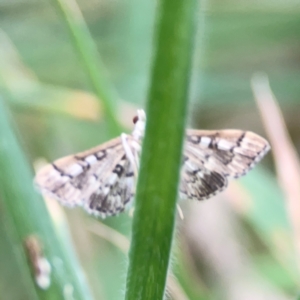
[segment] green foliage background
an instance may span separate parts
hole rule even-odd
[[[9,108],[15,124],[15,130],[25,155],[32,164],[40,157],[50,160],[83,150],[114,137],[115,131],[107,121],[110,117],[100,113],[106,104],[95,100],[93,87],[72,40],[56,1],[16,1],[0,0],[0,96]],[[288,128],[294,143],[299,151],[300,139],[299,103],[300,85],[299,57],[300,49],[300,8],[297,1],[262,0],[256,1],[226,0],[204,0],[199,3],[197,40],[194,56],[189,123],[192,127],[209,129],[224,128],[238,128],[251,130],[264,135],[263,130],[250,88],[250,78],[256,71],[263,71],[268,74],[272,88],[283,111]],[[109,104],[126,131],[130,132],[130,120],[135,112],[135,107],[144,107],[149,82],[155,2],[149,0],[115,1],[80,0],[78,4],[105,66],[104,75],[116,93]],[[240,212],[232,208],[235,227],[239,232],[236,241],[245,248],[257,281],[264,287],[269,288],[281,299],[296,299],[299,288],[299,272],[296,268],[291,229],[285,211],[284,198],[276,179],[270,155],[254,170],[239,182],[251,199],[251,206]],[[95,299],[120,299],[124,296],[127,256],[117,247],[110,242],[96,235],[89,229],[93,220],[78,209],[65,211],[76,251]],[[211,265],[206,256],[193,246],[185,235],[189,216],[189,204],[195,209],[195,204],[182,203],[185,219],[178,222],[172,265],[173,271],[188,299],[229,299],[228,284]],[[15,244],[1,204],[0,237],[0,295],[5,295],[4,300],[23,299],[26,284],[20,279],[20,268],[15,257]],[[100,221],[130,238],[131,216],[124,214],[116,218]],[[210,202],[227,202],[223,199],[214,199],[204,204],[198,203],[201,210],[211,211],[215,207]],[[1,168],[1,178],[13,180],[5,168]],[[245,284],[249,278],[244,277]]]

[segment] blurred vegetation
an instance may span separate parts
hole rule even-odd
[[[172,263],[173,272],[184,294],[169,292],[171,299],[296,299],[299,294],[299,275],[290,220],[286,212],[285,199],[277,180],[270,154],[258,167],[238,182],[231,183],[228,191],[212,200],[201,203],[180,202],[185,218],[177,221]],[[191,91],[190,119],[194,129],[238,128],[250,130],[266,136],[251,91],[250,79],[254,72],[264,71],[268,74],[272,89],[278,100],[293,142],[299,153],[300,145],[300,102],[300,72],[299,64],[300,42],[299,30],[300,22],[300,6],[297,0],[280,1],[276,0],[248,1],[236,0],[202,0],[199,5],[197,43],[195,50]],[[41,158],[49,160],[80,151],[101,143],[113,137],[103,113],[104,108],[97,98],[61,15],[53,1],[20,0],[0,0],[0,95],[11,111],[24,152],[30,162],[35,165]],[[103,61],[106,77],[117,92],[119,99],[112,104],[121,124],[129,132],[132,127],[130,121],[137,107],[144,107],[149,81],[155,2],[149,0],[115,1],[80,0],[78,4]],[[68,221],[74,245],[95,299],[121,299],[124,295],[127,257],[118,242],[99,230],[100,237],[90,230],[94,223],[104,224],[130,238],[131,218],[128,214],[98,222],[78,209],[64,211]],[[9,300],[19,300],[27,284],[10,285],[20,278],[18,263],[14,255],[15,243],[11,236],[10,226],[1,219],[0,234],[0,294]],[[0,169],[1,177],[9,176],[5,169]],[[60,207],[55,207],[56,214],[61,215]],[[214,224],[220,224],[215,231]]]

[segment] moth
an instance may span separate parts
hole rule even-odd
[[[133,118],[134,128],[131,135],[124,134],[101,145],[86,151],[59,159],[41,169],[35,177],[35,184],[42,193],[56,199],[62,204],[70,207],[81,206],[89,213],[103,217],[117,215],[130,205],[135,195],[135,185],[138,174],[142,140],[144,136],[146,117],[144,110],[137,110],[137,116]],[[195,200],[203,200],[212,197],[226,188],[229,178],[238,178],[244,175],[256,165],[270,149],[269,143],[265,139],[254,133],[248,131],[234,130],[225,130],[213,131],[188,129],[186,132],[179,190],[180,197]]]

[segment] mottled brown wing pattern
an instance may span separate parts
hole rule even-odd
[[[135,182],[134,173],[131,165],[125,155],[117,163],[112,171],[110,178],[107,182],[100,185],[99,188],[92,193],[89,200],[85,206],[85,209],[90,213],[95,214],[99,214],[102,216],[112,216],[124,211],[126,207],[133,199],[135,192]]]
[[[251,132],[236,130],[209,131],[199,130],[187,130],[187,136],[184,151],[184,162],[182,170],[180,189],[180,195],[184,198],[199,200],[207,199],[226,188],[227,184],[227,178],[237,178],[244,175],[255,166],[268,151],[270,147],[267,141],[261,137]]]
[[[139,142],[131,136],[126,136],[126,141],[122,140],[122,136],[90,150],[56,160],[39,171],[35,179],[36,186],[44,193],[58,200],[63,204],[69,206],[81,206],[90,213],[104,217],[115,215],[123,211],[134,198],[140,148]],[[182,198],[201,200],[209,198],[221,191],[227,186],[228,178],[237,178],[247,173],[266,154],[270,147],[267,141],[254,133],[237,130],[210,131],[194,130],[187,130],[184,152],[184,160],[181,173],[180,194]]]
[[[104,144],[84,152],[62,158],[46,166],[40,170],[36,176],[35,181],[36,186],[45,194],[60,201],[63,205],[70,206],[82,206],[89,212],[104,217],[108,215],[115,215],[122,211],[132,198],[134,186],[134,175],[125,154],[123,146],[120,138],[116,138]]]

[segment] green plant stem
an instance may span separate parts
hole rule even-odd
[[[129,266],[127,278],[126,299],[133,300],[162,299],[165,291],[166,278],[169,265],[176,208],[177,188],[181,163],[181,153],[184,131],[188,88],[196,12],[196,0],[162,0],[158,2],[156,30],[152,76],[147,109],[148,119],[142,153],[140,171],[137,190],[135,211],[133,223]]]
[[[114,112],[114,104],[116,104],[118,100],[117,94],[113,87],[107,79],[104,65],[97,50],[97,47],[90,33],[79,8],[75,0],[54,0],[63,16],[63,18],[69,29],[74,42],[74,44],[85,67],[91,83],[98,98],[107,113],[110,130],[111,134],[116,135],[120,133],[121,129]]]
[[[18,266],[15,283],[12,289],[17,289],[20,282],[23,282],[24,292],[24,299],[66,299],[66,286],[72,291],[72,297],[83,300],[92,299],[88,288],[82,275],[83,273],[78,263],[71,245],[67,241],[66,234],[63,242],[58,236],[43,200],[33,188],[32,175],[30,168],[15,136],[11,126],[11,122],[4,103],[0,97],[0,198],[0,217],[5,227],[5,234],[13,246],[14,256],[15,262],[10,264]],[[43,290],[37,286],[33,274],[33,268],[30,264],[24,248],[24,241],[31,235],[37,236],[43,248],[44,256],[50,263],[52,270],[50,277],[51,284],[48,289]],[[4,269],[0,269],[0,277],[5,276],[3,273],[8,271]],[[4,297],[10,299],[9,290]]]

